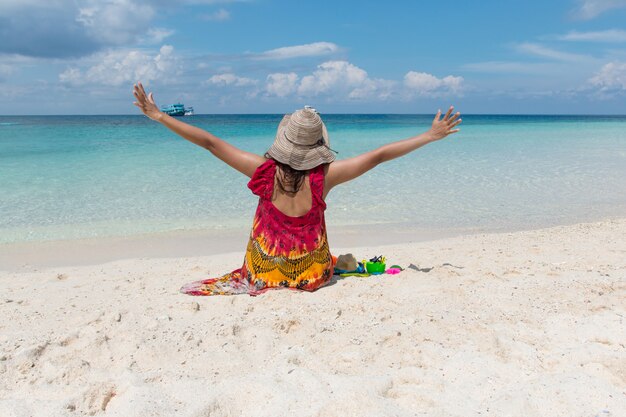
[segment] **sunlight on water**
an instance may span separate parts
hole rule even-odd
[[[334,225],[393,223],[419,228],[438,229],[460,228],[481,230],[523,228],[597,219],[609,216],[624,216],[626,205],[626,117],[464,116],[462,132],[381,166],[354,181],[337,187],[328,197],[327,224]],[[219,229],[250,226],[257,200],[246,187],[247,179],[199,147],[189,143],[141,116],[62,116],[56,117],[0,117],[0,242],[135,234],[183,229]],[[323,115],[339,159],[353,156],[391,141],[405,138],[427,129],[432,116],[386,115]],[[280,115],[196,116],[184,120],[211,131],[243,149],[262,154],[271,144]]]

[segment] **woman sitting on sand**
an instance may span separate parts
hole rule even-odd
[[[453,114],[453,106],[441,118],[441,111],[437,112],[430,130],[414,137],[388,144],[358,156],[336,162],[334,152],[329,146],[329,137],[325,126],[316,110],[306,108],[284,116],[278,127],[274,142],[264,156],[243,151],[204,130],[187,124],[160,111],[153,100],[151,92],[148,96],[140,82],[134,88],[135,103],[148,118],[159,122],[180,136],[208,150],[231,167],[251,178],[248,185],[252,192],[260,197],[242,267],[221,277],[192,282],[182,287],[181,292],[192,295],[243,294],[257,295],[270,289],[283,288],[313,291],[329,282],[333,274],[333,262],[328,245],[324,215],[326,195],[336,186],[358,177],[381,163],[404,155],[426,144],[443,138],[460,130],[456,126],[461,123],[460,113]]]

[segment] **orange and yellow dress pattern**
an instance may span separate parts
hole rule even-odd
[[[312,207],[306,214],[296,217],[286,215],[277,209],[272,202],[276,164],[271,158],[258,167],[248,184],[252,192],[259,196],[259,200],[244,260],[242,267],[220,277],[192,282],[182,287],[181,292],[191,295],[221,295],[248,294],[254,296],[271,289],[285,288],[297,290],[312,291],[328,283],[333,275],[333,260],[328,245],[324,213],[326,205],[323,199],[324,173],[323,165],[310,170],[309,179],[312,196]]]

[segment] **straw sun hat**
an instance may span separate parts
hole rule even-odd
[[[279,124],[274,143],[266,153],[276,160],[298,170],[307,170],[322,164],[334,161],[336,151],[330,150],[328,132],[318,113],[313,109],[305,107],[289,115],[285,115]]]

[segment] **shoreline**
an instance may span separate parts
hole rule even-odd
[[[38,415],[43,417],[80,415],[223,416],[258,414],[259,403],[269,407],[264,414],[277,416],[396,415],[462,415],[467,417],[518,415],[616,416],[626,408],[626,306],[626,218],[525,231],[467,235],[436,240],[383,246],[363,245],[348,248],[358,258],[384,254],[389,262],[408,267],[399,274],[366,277],[334,277],[330,284],[313,292],[269,291],[259,296],[190,297],[177,291],[186,282],[220,275],[241,265],[241,253],[190,257],[125,259],[101,264],[0,273],[0,370],[0,416]]]
[[[0,243],[0,272],[25,271],[44,268],[94,265],[122,260],[133,259],[190,257],[220,255],[231,253],[244,253],[247,244],[250,228],[182,230],[150,233],[126,236],[113,236],[55,240]],[[593,221],[577,221],[524,228],[515,227],[460,229],[419,229],[406,224],[390,224],[384,223],[338,226],[328,226],[328,236],[332,253],[338,255],[342,248],[369,246],[384,246],[441,240],[449,238],[485,234],[512,233],[619,220],[626,218],[618,216],[609,216]]]

